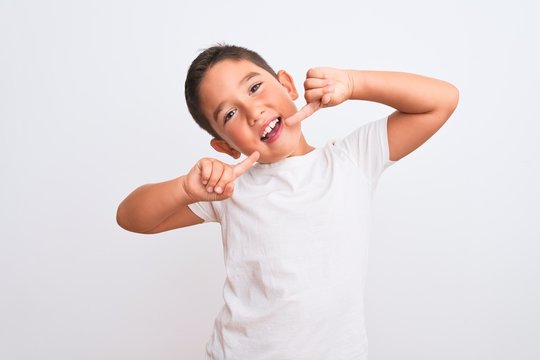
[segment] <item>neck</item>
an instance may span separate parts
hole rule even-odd
[[[301,156],[306,154],[314,150],[316,148],[307,143],[307,142],[303,134],[301,134],[298,145],[296,148],[288,157],[297,156]]]

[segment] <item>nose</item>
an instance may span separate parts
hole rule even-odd
[[[262,118],[265,111],[266,110],[259,109],[255,109],[248,113],[248,121],[250,126],[253,126],[258,120]]]

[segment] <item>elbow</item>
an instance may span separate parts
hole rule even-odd
[[[124,207],[120,204],[117,210],[116,215],[116,221],[118,225],[119,226],[123,229],[130,232],[141,234],[153,234],[155,233],[152,228],[152,230],[142,229],[131,222],[130,222],[128,217],[125,213]]]
[[[119,226],[125,230],[131,231],[131,230],[127,221],[125,218],[124,212],[122,204],[120,204],[117,209],[116,216],[116,221]]]
[[[438,106],[433,111],[434,114],[437,113],[436,118],[441,122],[441,126],[449,119],[454,112],[458,105],[459,99],[459,92],[458,88],[453,85],[447,82],[444,90],[441,94],[441,96],[438,102]]]
[[[455,86],[451,84],[449,84],[448,89],[448,93],[446,96],[447,101],[446,104],[446,110],[448,114],[448,117],[450,117],[458,106],[460,94],[459,93],[459,89]]]

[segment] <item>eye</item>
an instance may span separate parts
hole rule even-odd
[[[225,114],[224,119],[224,123],[225,123],[235,114],[236,110],[233,110],[235,109],[229,111]]]
[[[262,84],[262,82],[261,82],[254,84],[250,89],[250,93],[254,93],[255,92],[259,89]]]

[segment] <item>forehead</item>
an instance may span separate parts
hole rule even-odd
[[[200,87],[201,95],[205,96],[214,89],[220,92],[228,88],[237,88],[240,81],[249,73],[256,72],[262,75],[270,75],[267,71],[263,69],[251,62],[246,60],[234,60],[226,59],[228,60],[223,60],[215,64],[208,69],[203,79],[202,79]]]

